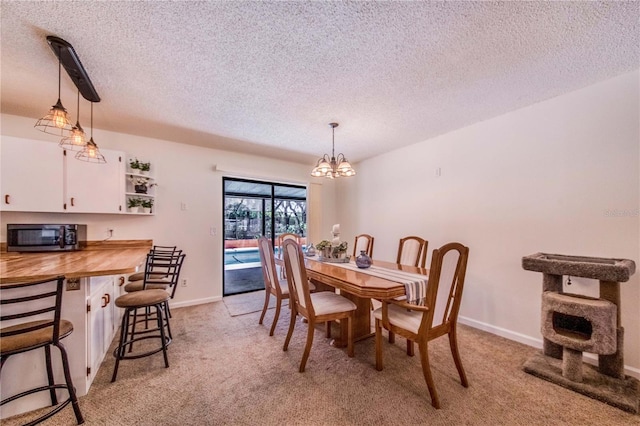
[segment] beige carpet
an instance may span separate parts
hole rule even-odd
[[[274,337],[267,336],[274,310],[268,311],[265,326],[258,326],[259,312],[231,317],[223,301],[210,304],[174,309],[172,323],[174,340],[169,349],[170,368],[164,369],[160,353],[146,358],[122,362],[117,383],[109,383],[115,361],[109,355],[102,365],[88,395],[79,400],[87,425],[405,425],[419,424],[440,425],[640,425],[640,416],[630,414],[525,373],[521,367],[535,349],[468,327],[461,326],[459,339],[470,386],[467,390],[461,386],[449,350],[446,338],[433,341],[430,352],[435,382],[441,398],[442,409],[436,411],[430,404],[418,357],[407,357],[404,351],[405,340],[398,338],[396,345],[385,344],[385,369],[379,373],[374,367],[374,339],[369,339],[356,343],[356,358],[347,358],[345,350],[330,346],[320,327],[316,330],[314,344],[305,374],[297,372],[308,327],[299,320],[288,352],[281,351],[291,311],[284,308]],[[68,407],[44,425],[74,425],[72,409]],[[34,413],[1,422],[5,426],[10,426],[26,422]]]
[[[253,292],[223,297],[223,302],[229,313],[232,317],[243,315],[255,312],[261,312],[264,306],[265,290]],[[273,309],[276,305],[276,300],[275,296],[271,295],[269,301],[269,305],[268,309]],[[282,307],[288,306],[288,300],[282,300]]]

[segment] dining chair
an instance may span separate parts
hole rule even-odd
[[[289,291],[288,284],[286,279],[279,279],[275,263],[273,249],[271,241],[262,235],[258,240],[259,251],[265,285],[265,303],[258,323],[262,325],[269,304],[270,296],[274,295],[276,299],[276,308],[272,325],[269,334],[272,337],[279,317],[282,303],[282,300],[289,299]]]
[[[406,338],[408,355],[411,342],[417,342],[419,349],[423,373],[431,398],[432,405],[436,408],[440,408],[440,402],[435,386],[430,366],[428,348],[428,342],[443,335],[448,335],[451,353],[463,387],[468,387],[468,381],[461,360],[457,340],[457,321],[464,285],[469,248],[459,243],[449,243],[433,251],[424,305],[411,304],[404,300],[393,299],[383,300],[381,308],[374,311],[375,322],[376,370],[383,370],[382,328]],[[448,296],[437,305],[439,287],[441,283],[448,285]],[[444,307],[441,323],[433,325],[435,312]],[[446,279],[443,275],[443,266],[447,264]]]
[[[428,241],[416,236],[407,236],[399,240],[399,243],[396,263],[418,267],[425,267],[428,244]]]
[[[299,372],[304,372],[306,363],[308,359],[314,336],[315,327],[316,323],[326,323],[328,329],[331,325],[331,321],[340,320],[347,321],[348,357],[354,357],[353,330],[356,306],[352,301],[331,291],[323,291],[311,293],[302,250],[299,244],[292,239],[284,240],[283,246],[284,260],[287,276],[290,298],[291,316],[289,330],[282,350],[287,351],[294,329],[298,313],[307,320],[307,339],[299,369]]]
[[[355,237],[353,253],[354,258],[358,256],[363,249],[367,255],[371,258],[373,257],[373,251],[374,237],[368,234],[360,234]]]
[[[55,278],[16,284],[3,284],[0,288],[2,309],[0,319],[0,371],[11,356],[38,349],[44,348],[48,385],[26,390],[0,401],[0,406],[35,393],[48,392],[53,409],[49,410],[28,424],[35,425],[59,412],[68,405],[72,404],[77,424],[84,423],[72,380],[67,352],[60,340],[70,335],[73,331],[73,324],[61,318],[64,276],[59,276]],[[54,371],[52,365],[51,346],[57,347],[60,353],[65,383],[55,383]],[[69,395],[67,399],[59,403],[56,389],[66,389]],[[32,375],[32,371],[24,371],[24,375]],[[29,318],[26,322],[15,321]],[[25,296],[27,290],[29,295]]]

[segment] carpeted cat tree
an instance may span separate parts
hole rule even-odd
[[[543,336],[543,351],[534,355],[523,365],[526,372],[630,412],[638,413],[640,404],[640,385],[637,379],[625,375],[623,355],[624,331],[621,321],[620,283],[628,281],[635,271],[635,262],[625,259],[612,259],[538,253],[522,258],[522,267],[526,270],[543,272],[541,331]],[[563,292],[563,275],[571,277],[581,277],[599,280],[599,298]],[[582,352],[598,354],[598,368],[582,362]]]

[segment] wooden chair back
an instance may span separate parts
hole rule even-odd
[[[407,236],[399,240],[399,243],[396,263],[418,267],[425,267],[427,250],[428,246],[428,241],[416,236]]]
[[[258,245],[264,280],[268,292],[271,288],[271,293],[280,294],[281,290],[279,285],[272,244],[270,240],[263,236],[258,238]]]
[[[304,256],[300,246],[294,239],[288,239],[283,242],[283,250],[287,281],[289,287],[290,299],[295,303],[296,311],[300,313],[308,319],[314,317],[313,306],[311,302],[309,283],[304,262]]]
[[[424,315],[420,330],[420,334],[424,333],[430,340],[445,334],[456,324],[462,297],[469,251],[468,247],[458,243],[449,243],[433,251],[431,263],[425,305],[430,309]],[[434,326],[433,322],[435,315],[441,315],[441,321]],[[438,295],[441,288],[446,296],[439,301]]]
[[[369,257],[373,258],[373,251],[374,237],[368,234],[360,234],[355,237],[354,245],[353,256],[356,257],[360,254],[360,252],[364,250]]]

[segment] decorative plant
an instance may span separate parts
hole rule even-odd
[[[129,163],[132,170],[133,169],[141,169],[141,164],[137,158],[133,158],[135,159],[130,159]]]
[[[150,187],[152,187],[156,185],[155,183],[149,183],[150,179],[146,177],[134,176],[129,176],[128,178],[130,182],[134,185],[142,185]]]
[[[323,240],[316,244],[316,249],[319,250],[323,250],[328,247],[331,247],[331,242],[327,240]]]
[[[155,200],[148,198],[146,199],[141,200],[141,204],[143,208],[152,208]]]
[[[131,208],[138,207],[142,205],[143,200],[139,198],[128,198],[127,203],[128,207]]]
[[[151,162],[140,162],[139,165],[139,169],[142,171],[150,171]]]

